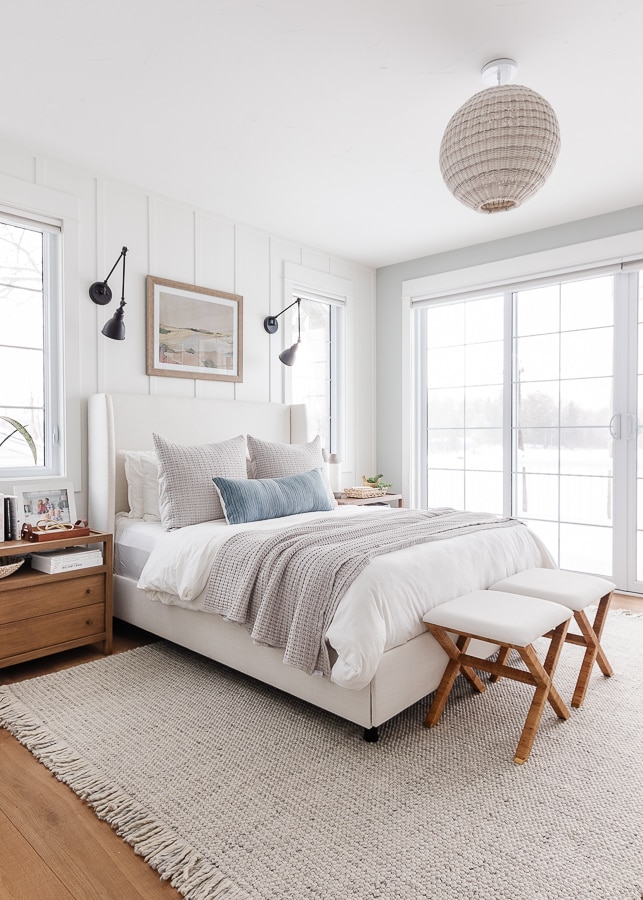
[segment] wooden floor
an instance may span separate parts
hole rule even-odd
[[[180,900],[180,894],[165,882],[104,822],[97,819],[93,813],[67,786],[62,784],[4,729],[0,729],[0,896],[4,900],[157,900]],[[102,656],[99,648],[87,647],[0,670],[0,684],[7,684],[77,665]],[[154,640],[152,636],[123,623],[115,622],[114,652],[121,652]],[[643,614],[643,598],[614,595],[612,606]]]
[[[181,896],[151,868],[104,822],[97,819],[93,812],[65,785],[60,782],[5,730],[0,728],[0,899],[5,900],[157,900],[180,900]],[[101,656],[100,648],[90,646],[0,670],[0,683],[8,684],[83,663]],[[115,622],[114,652],[121,652],[154,640],[152,636],[124,624]]]

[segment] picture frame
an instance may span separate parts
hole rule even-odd
[[[152,375],[235,382],[243,382],[243,296],[148,275],[146,281],[146,373]]]
[[[43,521],[66,524],[73,524],[77,521],[75,499],[73,484],[67,481],[60,481],[48,485],[41,483],[15,485],[13,489],[16,498],[18,534],[20,534],[24,523],[35,526]]]

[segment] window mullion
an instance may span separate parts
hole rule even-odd
[[[516,432],[514,427],[517,423],[517,399],[514,395],[515,373],[514,338],[515,296],[512,292],[505,292],[504,297],[504,348],[503,409],[503,509],[504,515],[509,516],[514,515],[515,505],[515,493],[513,471],[517,470],[517,458],[515,436]]]

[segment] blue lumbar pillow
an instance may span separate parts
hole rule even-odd
[[[213,477],[212,480],[218,492],[227,523],[233,525],[308,512],[327,511],[335,508],[331,502],[326,481],[321,469],[314,469],[307,472],[273,479],[231,479],[223,477]]]

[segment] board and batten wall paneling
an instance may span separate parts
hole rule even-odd
[[[270,401],[269,379],[269,344],[263,326],[263,318],[268,314],[270,275],[270,244],[268,236],[245,226],[238,225],[235,230],[236,238],[235,275],[236,293],[241,294],[244,300],[243,382],[235,384],[235,396],[237,400]]]
[[[149,202],[150,236],[149,263],[150,267],[149,274],[162,278],[190,284],[195,284],[195,215],[192,207],[164,198],[152,197]],[[149,376],[150,392],[154,394],[187,397],[195,397],[195,381],[189,378],[175,378],[164,376]]]
[[[279,328],[276,334],[270,336],[263,327],[263,319],[269,315],[276,315],[293,301],[291,296],[286,296],[284,280],[284,267],[286,262],[299,264],[302,253],[298,246],[272,237],[270,243],[270,277],[269,296],[264,310],[261,316],[261,332],[268,351],[269,365],[269,399],[274,402],[282,402],[285,398],[285,388],[286,368],[279,359],[279,353],[293,342],[288,339],[287,314],[279,318]]]
[[[196,258],[195,263],[195,284],[230,293],[236,293],[235,272],[235,229],[233,223],[221,220],[197,211],[195,219]]]
[[[77,198],[81,215],[78,232],[79,269],[75,280],[79,283],[78,302],[78,329],[82,337],[78,351],[82,395],[98,391],[97,342],[94,337],[103,321],[98,312],[101,308],[90,301],[87,293],[89,285],[98,279],[105,277],[109,269],[99,272],[97,265],[96,230],[85,226],[86,222],[96,222],[97,179],[90,173],[71,164],[55,159],[39,158],[38,171],[38,183]],[[6,162],[0,143],[0,160]]]
[[[308,248],[303,248],[301,255],[301,266],[329,274],[331,274],[331,259],[327,254]]]
[[[119,308],[122,289],[122,260],[110,279],[113,298],[109,305],[97,307],[99,320],[95,338],[98,349],[100,391],[149,393],[149,378],[146,374],[145,357],[145,277],[147,264],[149,236],[147,195],[118,182],[101,180],[99,194],[99,217],[97,231],[97,253],[99,278],[105,277],[115,262],[123,246],[127,246],[125,297],[125,317],[126,339],[122,341],[107,340],[100,330]]]
[[[149,204],[150,218],[150,275],[190,284],[195,284],[195,215],[193,209],[189,206],[163,198],[152,197]]]
[[[375,379],[369,383],[376,370],[376,325],[374,311],[374,293],[375,277],[373,271],[333,264],[333,274],[352,279],[353,291],[346,332],[347,386],[345,401],[346,433],[347,452],[342,469],[345,486],[361,484],[361,476],[383,473],[386,481],[393,482],[392,491],[399,491],[402,485],[394,480],[394,475],[377,456],[375,444],[370,437],[375,432],[376,412],[376,400]]]
[[[237,293],[235,281],[235,229],[233,223],[219,219],[198,211],[195,217],[195,281],[197,285],[229,293]],[[195,395],[202,398],[235,399],[235,383],[209,380],[196,380],[195,385]]]

